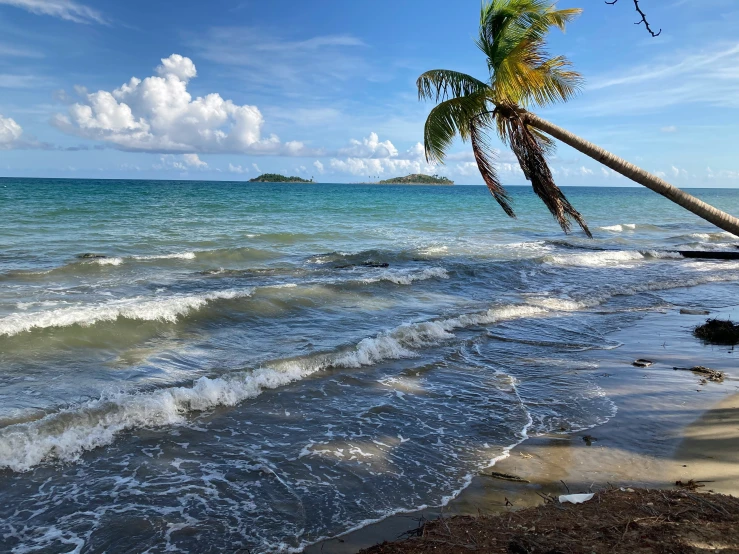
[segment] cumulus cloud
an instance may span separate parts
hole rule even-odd
[[[183,154],[183,160],[185,164],[189,167],[198,168],[207,168],[208,164],[200,159],[198,155],[194,153]]]
[[[141,79],[134,77],[113,91],[100,91],[89,93],[83,89],[77,89],[84,101],[71,104],[66,115],[58,113],[51,122],[60,130],[86,138],[106,142],[121,150],[172,153],[246,153],[258,155],[279,155],[298,156],[311,154],[302,142],[294,141],[282,143],[276,135],[262,136],[264,119],[259,109],[252,105],[239,105],[214,93],[193,99],[187,88],[190,80],[198,75],[192,59],[176,54],[166,57],[156,69],[156,75]]]
[[[323,174],[325,170],[324,167],[323,163],[318,160],[316,160],[313,164],[314,168],[315,167],[319,174]]]
[[[378,136],[375,132],[371,132],[369,136],[361,140],[351,139],[348,147],[339,150],[339,154],[359,158],[387,158],[398,156],[398,151],[394,145],[388,140],[380,142]]]
[[[99,11],[84,5],[77,3],[72,0],[0,0],[0,4],[13,6],[24,9],[34,14],[51,16],[78,23],[83,23],[88,24],[95,23],[106,24],[107,20],[102,15]]]
[[[372,132],[361,140],[351,139],[348,146],[339,150],[339,155],[348,156],[342,159],[337,157],[330,160],[329,164],[332,170],[353,175],[378,175],[388,173],[429,173],[435,170],[435,166],[425,162],[422,145],[420,143],[413,146],[401,156],[398,150],[390,140],[381,141],[376,133]]]
[[[242,174],[248,172],[248,169],[240,165],[234,165],[230,163],[229,162],[228,170],[229,172],[238,174]]]
[[[17,145],[23,132],[22,127],[11,118],[5,118],[0,113],[0,149],[10,149]]]
[[[206,169],[208,168],[208,164],[200,159],[197,154],[185,154],[178,156],[168,154],[160,157],[159,163],[153,165],[153,169],[162,170],[174,170],[187,171],[192,169],[199,170]]]

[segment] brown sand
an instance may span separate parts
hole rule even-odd
[[[705,317],[679,314],[676,308],[668,313],[650,314],[635,326],[610,337],[625,343],[622,348],[598,353],[599,368],[594,371],[599,383],[619,407],[618,414],[607,423],[587,432],[532,437],[514,450],[509,457],[473,479],[472,484],[447,506],[392,517],[341,537],[319,543],[306,549],[307,553],[348,554],[384,541],[393,541],[406,532],[418,528],[419,520],[458,515],[492,514],[542,505],[542,496],[603,490],[617,487],[674,488],[676,481],[708,481],[698,490],[739,495],[739,361],[731,348],[707,346],[692,336],[692,327],[704,321]],[[673,371],[673,367],[690,367],[701,365],[724,371],[727,378],[723,383],[701,383],[701,377],[687,371]],[[517,475],[530,483],[509,482],[486,476],[492,471]],[[655,361],[650,368],[636,368],[630,363],[638,357]],[[739,307],[720,311],[724,318],[739,313]],[[590,444],[583,440],[584,435],[594,437]]]

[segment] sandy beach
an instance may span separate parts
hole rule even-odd
[[[419,520],[443,516],[491,514],[543,504],[541,494],[555,495],[595,491],[611,487],[674,488],[676,481],[702,481],[700,490],[739,496],[739,372],[733,347],[705,345],[691,334],[693,327],[705,321],[706,316],[681,314],[679,305],[673,309],[649,314],[635,325],[608,337],[624,344],[618,348],[599,353],[598,368],[592,370],[600,385],[618,406],[618,413],[609,422],[588,431],[531,437],[510,452],[510,456],[474,478],[469,487],[445,506],[394,516],[341,537],[313,545],[305,552],[352,553],[380,542],[395,540],[405,532],[417,527]],[[723,383],[701,383],[701,377],[689,371],[675,371],[673,367],[691,367],[700,365],[723,371],[726,377]],[[695,309],[703,298],[721,297],[722,286],[713,285],[700,288],[685,307]],[[711,317],[736,319],[739,307],[711,310]],[[491,471],[515,475],[529,482],[519,483],[489,477]],[[640,357],[655,362],[648,368],[636,368],[631,363]]]

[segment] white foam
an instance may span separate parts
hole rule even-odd
[[[16,471],[26,471],[47,460],[75,461],[86,451],[111,443],[120,432],[134,428],[184,424],[189,412],[206,410],[221,406],[231,406],[258,395],[263,390],[276,388],[331,367],[356,368],[391,359],[399,359],[417,356],[413,349],[438,344],[453,337],[452,330],[471,325],[479,325],[542,313],[546,310],[529,306],[507,306],[445,320],[410,323],[361,341],[353,348],[308,358],[281,361],[249,372],[240,372],[217,378],[202,377],[194,382],[192,387],[172,387],[144,393],[122,393],[111,395],[66,409],[36,421],[0,428],[0,468],[6,467]]]
[[[430,246],[419,250],[419,254],[430,256],[438,254],[443,254],[448,252],[448,246],[440,245],[442,246]]]
[[[636,224],[618,224],[616,225],[599,227],[600,230],[614,232],[622,232],[626,230],[636,230]]]
[[[683,256],[679,252],[673,251],[664,251],[649,250],[641,253],[644,255],[652,258],[663,259],[683,259]]]
[[[449,275],[445,269],[440,267],[433,267],[424,269],[420,271],[398,270],[391,269],[384,271],[378,276],[365,279],[364,282],[369,283],[381,281],[388,281],[396,284],[405,285],[409,285],[416,281],[421,281],[435,278],[448,279]]]
[[[132,256],[133,259],[140,260],[147,260],[170,259],[176,259],[191,260],[196,258],[195,252],[181,252],[179,253],[166,254],[158,255],[140,255]]]
[[[543,260],[546,262],[561,265],[579,266],[588,267],[598,267],[614,265],[639,261],[645,258],[640,252],[634,251],[597,251],[599,252],[576,253],[546,256]]]
[[[97,258],[90,260],[86,261],[85,263],[95,264],[104,266],[109,265],[117,266],[123,264],[123,259],[119,257],[106,257],[102,258]]]
[[[253,289],[242,289],[221,291],[196,295],[176,295],[157,298],[137,297],[104,303],[34,312],[15,313],[0,320],[0,335],[10,336],[36,329],[55,327],[65,327],[75,325],[88,326],[105,321],[114,321],[119,318],[147,321],[160,321],[175,322],[179,317],[202,307],[211,301],[222,299],[230,299],[249,296],[253,293]]]
[[[693,233],[688,236],[691,238],[697,239],[698,241],[709,242],[723,241],[727,239],[735,239],[739,238],[737,236],[725,231],[719,231],[721,232],[707,233]]]

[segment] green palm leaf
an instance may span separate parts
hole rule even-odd
[[[424,144],[427,161],[442,163],[447,151],[457,135],[464,141],[470,140],[476,162],[485,183],[492,194],[509,216],[515,217],[509,198],[497,175],[494,156],[487,134],[490,129],[496,129],[501,139],[512,148],[527,179],[566,233],[574,220],[590,237],[590,232],[582,217],[555,184],[545,156],[554,149],[554,142],[543,133],[529,127],[521,117],[522,107],[541,106],[570,100],[579,90],[583,80],[564,56],[551,57],[546,49],[546,37],[551,28],[565,29],[566,25],[581,13],[580,9],[557,10],[552,0],[490,0],[483,3],[480,16],[480,29],[476,44],[486,57],[490,81],[484,82],[463,73],[447,70],[432,70],[421,75],[417,81],[419,99],[430,100],[437,103],[428,116],[424,130]]]

